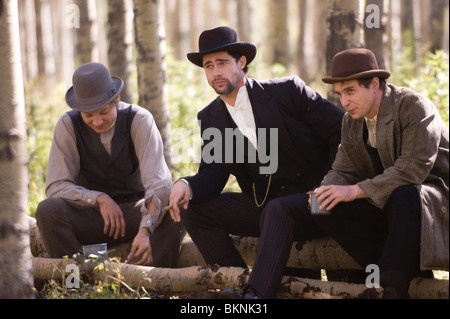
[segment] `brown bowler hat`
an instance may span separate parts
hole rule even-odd
[[[77,111],[84,112],[91,112],[104,106],[110,102],[118,96],[124,87],[124,81],[120,78],[111,76],[107,68],[102,64],[94,62],[81,65],[74,73],[72,81],[73,85],[66,93],[65,99],[69,107]]]
[[[355,48],[342,51],[338,53],[333,57],[331,69],[331,77],[327,77],[322,79],[323,82],[330,84],[337,82],[341,82],[355,79],[375,77],[386,79],[390,77],[390,73],[384,69],[379,69],[376,58],[373,52],[367,49],[361,48]]]
[[[255,45],[247,42],[240,42],[239,38],[235,30],[228,27],[219,27],[209,30],[203,31],[199,38],[199,52],[188,53],[187,58],[194,64],[200,67],[203,67],[203,55],[216,52],[225,51],[231,51],[239,53],[247,57],[247,66],[255,58],[257,50]]]

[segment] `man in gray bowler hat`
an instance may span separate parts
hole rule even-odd
[[[47,198],[39,204],[35,214],[45,247],[51,257],[57,258],[81,252],[82,245],[101,243],[112,244],[133,241],[128,260],[136,264],[164,267],[172,267],[176,264],[184,231],[179,223],[174,223],[163,207],[167,205],[171,187],[171,175],[164,158],[162,140],[151,113],[143,108],[120,101],[120,93],[124,85],[124,80],[111,76],[107,68],[99,63],[88,63],[78,67],[73,76],[73,86],[66,92],[66,102],[72,110],[63,114],[56,125],[48,162],[46,186]]]

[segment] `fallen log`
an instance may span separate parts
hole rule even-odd
[[[74,263],[80,268],[80,272],[86,275],[90,280],[107,282],[114,278],[123,282],[136,289],[141,287],[165,293],[181,292],[206,291],[212,289],[222,289],[230,287],[236,289],[242,289],[247,284],[250,270],[238,267],[198,266],[171,269],[165,268],[147,267],[107,261],[99,262],[87,261],[77,261],[73,259],[55,259],[35,257],[32,260],[32,268],[35,279],[47,280],[54,279],[65,280],[67,266]],[[347,299],[380,298],[383,289],[368,288],[363,284],[354,284],[342,282],[330,282],[304,278],[284,276],[280,291],[288,291],[294,298],[313,299]],[[431,299],[449,299],[449,280],[440,280],[420,278],[414,278],[410,285],[409,292],[410,298]]]
[[[362,269],[359,265],[336,241],[331,238],[321,238],[302,243],[298,242],[294,242],[291,249],[290,257],[286,267],[309,269],[326,269],[330,270],[339,269]],[[177,264],[177,268],[196,266],[200,265],[205,266],[206,264],[201,254],[191,239],[186,237],[183,241],[179,258]],[[232,236],[234,245],[241,254],[248,265],[253,265],[255,260],[258,249],[258,238]],[[34,257],[49,257],[40,238],[39,230],[34,219],[30,219],[30,234],[31,252]],[[110,245],[108,252],[108,256],[119,258],[121,261],[125,261],[131,247],[131,243],[117,245]]]
[[[380,299],[382,295],[383,289],[381,288],[369,288],[362,284],[358,284],[342,282],[331,282],[312,279],[295,277],[290,281],[289,286],[290,293],[294,298],[307,299]]]
[[[289,259],[287,263],[287,267],[307,269],[361,269],[360,265],[332,238],[319,238],[312,241],[307,241],[302,243],[298,242],[293,243]],[[205,261],[195,245],[190,238],[184,238],[182,247],[177,267],[186,267],[194,264],[201,265],[205,265]],[[259,239],[252,237],[244,237],[232,236],[234,244],[248,265],[253,265],[255,261],[258,249],[258,245]]]
[[[61,259],[34,257],[32,259],[32,268],[35,279],[46,280],[65,280],[66,276],[74,269],[66,267],[74,263],[79,267],[80,273],[85,276],[91,281],[95,281],[110,282],[114,278],[121,281],[134,288],[142,287],[146,289],[152,289],[163,293],[176,292],[182,292],[205,291],[211,289],[222,289],[230,287],[237,289],[242,289],[246,284],[248,279],[249,269],[234,267],[228,267],[194,266],[182,268],[163,268],[140,266],[131,264],[111,262],[107,260],[100,262],[95,262],[88,259],[80,262],[73,259]],[[71,270],[66,274],[66,269]]]
[[[36,219],[31,217],[28,217],[29,224],[30,246],[31,252],[33,256],[38,257],[48,257],[48,254],[42,242],[38,226],[37,225]]]
[[[293,297],[304,299],[355,299],[376,299],[382,296],[383,288],[368,288],[363,284],[358,284],[342,282],[333,282],[321,281],[312,279],[295,277],[290,283],[290,291]],[[415,278],[411,281],[408,294],[411,299],[449,299],[449,281],[426,278]]]

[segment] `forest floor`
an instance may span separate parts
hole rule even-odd
[[[51,280],[46,281],[42,280],[35,280],[36,299],[216,299],[220,290],[218,289],[203,291],[181,292],[174,292],[166,293],[153,290],[147,290],[143,288],[137,289],[133,289],[123,282],[107,282],[109,283],[97,282],[93,283],[82,279],[80,287],[73,289],[67,288],[61,281]],[[281,288],[278,294],[277,299],[299,299],[292,295],[288,289]],[[449,272],[445,271],[434,271],[434,275],[436,279],[448,280],[449,276]],[[238,294],[242,294],[242,291],[237,291]]]
[[[219,289],[203,291],[183,292],[176,292],[166,293],[150,290],[142,289],[138,291],[130,288],[123,284],[119,285],[100,283],[94,283],[96,284],[82,282],[81,287],[77,289],[69,289],[54,280],[48,281],[35,281],[36,299],[217,299],[217,296],[220,291]],[[280,292],[277,298],[284,299],[296,299],[289,292]],[[237,291],[238,294],[243,291]]]

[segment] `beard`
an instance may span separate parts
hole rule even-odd
[[[218,95],[226,95],[231,93],[235,88],[235,87],[229,80],[225,79],[221,79],[219,80],[225,82],[225,85],[220,86],[222,87],[217,87],[215,86],[215,82],[212,83],[212,87]]]
[[[210,83],[211,87],[214,89],[217,94],[222,95],[228,95],[239,88],[240,87],[243,80],[244,75],[240,73],[235,73],[230,76],[230,78],[224,77],[220,77],[213,79]],[[218,85],[217,86],[217,82],[223,82]]]

